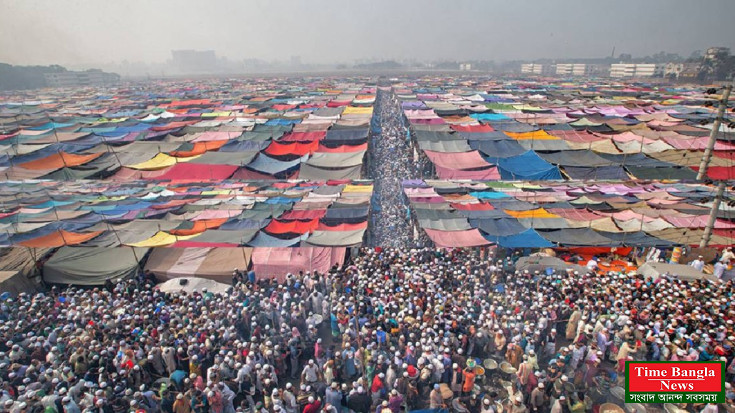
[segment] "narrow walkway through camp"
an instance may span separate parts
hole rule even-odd
[[[401,186],[401,181],[415,176],[408,152],[410,148],[407,131],[397,98],[389,89],[379,89],[375,106],[377,117],[377,128],[371,138],[369,164],[369,177],[374,180],[373,205],[370,242],[371,246],[394,247],[408,247],[412,238],[412,228],[408,204]]]

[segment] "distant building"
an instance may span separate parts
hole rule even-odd
[[[701,64],[697,63],[684,63],[682,69],[679,73],[677,77],[680,79],[693,80],[698,77],[701,70]]]
[[[471,71],[472,69],[472,64],[470,63],[461,63],[459,66],[460,71]]]
[[[556,64],[555,74],[565,76],[584,76],[587,72],[587,65],[578,63],[565,63],[561,64]]]
[[[521,67],[521,73],[528,74],[542,74],[544,68],[542,64],[536,64],[530,63],[532,64],[522,64]]]
[[[85,71],[69,71],[49,73],[45,73],[44,76],[47,86],[52,87],[72,87],[95,86],[105,86],[117,84],[120,80],[120,75],[113,73],[108,73],[98,69],[92,69]]]
[[[632,63],[619,63],[610,65],[610,77],[616,78],[633,77],[661,77],[664,73],[664,65],[649,63],[642,63],[638,64]]]
[[[674,62],[669,62],[664,65],[663,76],[667,78],[678,78],[684,69],[685,65],[684,63]]]
[[[730,55],[730,49],[726,47],[711,47],[706,50],[704,57],[705,60],[717,60]]]
[[[192,73],[196,74],[205,73],[212,73],[217,71],[218,64],[215,51],[211,50],[198,51],[196,50],[172,50],[172,63],[174,68],[181,73]]]

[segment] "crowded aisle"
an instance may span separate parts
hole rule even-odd
[[[371,143],[370,152],[371,158],[369,166],[370,176],[374,181],[374,194],[373,213],[371,225],[372,231],[372,245],[392,247],[406,247],[411,242],[412,232],[409,209],[407,201],[401,190],[401,181],[415,175],[415,170],[406,154],[410,152],[410,142],[407,138],[407,129],[403,122],[398,101],[392,92],[380,89],[378,93],[375,108],[378,115],[381,132],[375,136]]]
[[[514,259],[501,259],[486,250],[362,249],[344,269],[334,268],[327,274],[288,274],[280,281],[235,275],[230,292],[161,293],[149,275],[95,289],[54,288],[47,292],[4,301],[1,308],[0,375],[4,381],[0,404],[6,412],[298,412],[397,412],[450,407],[455,412],[587,412],[607,401],[616,400],[626,360],[722,360],[727,362],[728,411],[732,411],[734,319],[733,282],[685,281],[671,274],[652,281],[632,272],[558,271],[547,274],[514,269]],[[689,406],[690,411],[701,411],[705,406]]]

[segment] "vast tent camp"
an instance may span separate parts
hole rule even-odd
[[[712,185],[676,183],[612,182],[585,183],[577,181],[551,182],[481,182],[416,180],[403,182],[405,192],[410,202],[415,220],[438,247],[463,247],[496,245],[507,248],[586,247],[649,247],[698,246],[708,221],[716,191]],[[722,247],[735,244],[735,223],[731,218],[735,212],[732,207],[735,198],[729,198],[716,217],[710,245]]]
[[[599,79],[573,81],[461,76],[325,77],[146,81],[112,88],[49,89],[0,95],[0,369],[0,411],[12,413],[157,413],[529,413],[644,413],[650,409],[624,401],[626,361],[723,361],[729,386],[735,371],[735,214],[732,108],[722,117],[721,131],[713,124],[721,91],[694,85],[656,85]],[[692,403],[652,407],[649,413],[717,413],[712,404]],[[710,141],[713,153],[703,180],[696,175]],[[727,387],[726,406],[735,410],[735,394]]]
[[[30,179],[71,180],[88,179],[104,179],[117,182],[143,180],[304,179],[319,181],[363,178],[362,170],[376,90],[357,78],[333,81],[314,79],[299,82],[269,79],[246,81],[149,84],[144,88],[117,89],[109,91],[79,90],[70,96],[62,91],[53,91],[41,96],[6,96],[0,103],[0,174],[7,180]]]
[[[714,97],[697,88],[615,83],[553,83],[534,81],[467,81],[426,78],[393,86],[418,151],[413,159],[425,158],[432,166],[429,177],[445,179],[500,180],[595,180],[668,179],[691,180],[695,178],[707,143],[716,110],[712,104]],[[735,147],[731,118],[714,146],[714,155],[706,175],[713,179],[735,179],[732,154]]]

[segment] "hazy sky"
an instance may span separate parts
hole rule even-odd
[[[84,64],[128,61],[161,62],[170,58],[172,49],[214,49],[218,54],[237,61],[243,58],[286,59],[297,54],[306,63],[350,61],[361,58],[472,59],[501,60],[608,56],[615,45],[616,52],[644,56],[664,50],[688,56],[692,51],[715,45],[735,48],[735,0],[441,0],[56,0],[0,0],[0,61],[16,64]]]

